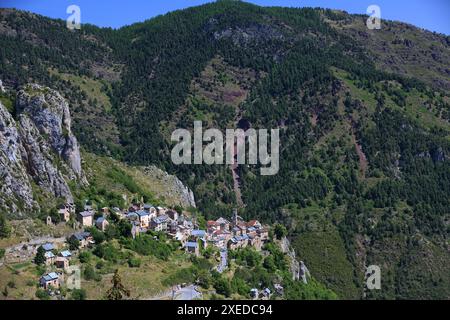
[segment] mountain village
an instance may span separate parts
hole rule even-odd
[[[175,209],[145,204],[135,204],[124,210],[117,208],[102,208],[98,210],[89,205],[85,205],[83,211],[77,212],[74,204],[65,204],[59,208],[58,213],[62,223],[68,224],[73,223],[73,228],[78,231],[70,235],[63,241],[53,241],[49,240],[44,244],[38,243],[23,245],[22,250],[26,247],[28,258],[37,255],[40,250],[44,252],[44,264],[46,271],[39,279],[39,287],[53,295],[58,295],[62,286],[70,287],[74,270],[70,260],[85,249],[93,248],[96,244],[91,231],[92,227],[101,232],[105,232],[110,224],[119,221],[127,221],[131,226],[131,237],[135,239],[143,234],[166,234],[167,238],[180,244],[179,248],[187,254],[199,257],[202,251],[210,247],[220,251],[221,262],[215,269],[221,273],[227,268],[227,251],[250,247],[258,251],[262,250],[263,245],[269,240],[269,227],[256,220],[246,221],[238,215],[237,210],[234,210],[229,220],[223,217],[206,222],[206,229],[200,229],[197,220],[184,213],[179,213]],[[258,289],[253,288],[249,294],[254,298],[269,298],[271,293],[269,289],[265,287],[259,295]],[[47,225],[53,225],[51,217],[47,217]],[[277,290],[282,292],[282,287],[278,285]],[[153,237],[157,241],[157,235]]]

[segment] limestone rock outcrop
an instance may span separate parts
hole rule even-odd
[[[36,198],[36,192],[41,192],[52,197],[61,198],[68,202],[73,202],[73,197],[67,182],[71,180],[83,181],[83,176],[79,146],[76,138],[72,133],[69,107],[66,101],[57,91],[34,84],[28,84],[18,91],[16,100],[15,117],[0,103],[0,179],[1,183],[0,210],[4,211],[9,217],[20,218],[26,216],[31,212],[39,210],[39,204]]]

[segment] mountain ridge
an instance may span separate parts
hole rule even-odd
[[[367,298],[427,298],[431,292],[442,298],[448,297],[448,236],[450,179],[448,158],[450,153],[449,69],[450,59],[449,37],[384,20],[382,30],[365,30],[366,17],[323,9],[265,8],[243,3],[223,1],[175,12],[116,30],[102,29],[87,25],[78,32],[64,30],[64,23],[40,17],[28,21],[24,13],[1,14],[0,41],[2,52],[0,75],[6,86],[12,87],[33,80],[61,91],[70,101],[74,117],[74,132],[86,150],[138,165],[154,164],[177,176],[194,191],[197,205],[207,218],[227,216],[236,205],[233,182],[229,168],[218,166],[174,166],[170,160],[170,128],[192,128],[192,120],[203,120],[208,128],[236,128],[236,113],[256,128],[280,128],[282,145],[280,174],[273,177],[257,177],[256,168],[240,166],[237,171],[242,183],[243,217],[286,224],[293,244],[317,278],[345,298],[362,298],[365,265],[371,263],[383,266],[387,290],[369,292]],[[428,269],[425,274],[420,270],[425,263]]]

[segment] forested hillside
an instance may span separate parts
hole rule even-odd
[[[375,263],[382,268],[382,290],[366,292],[366,298],[450,298],[449,220],[450,216],[450,38],[396,22],[384,22],[382,30],[367,30],[364,25],[367,17],[320,9],[265,8],[234,1],[219,1],[215,3],[175,12],[116,30],[83,25],[81,30],[68,31],[64,22],[13,10],[0,9],[0,77],[5,86],[13,88],[34,81],[58,90],[70,101],[74,133],[85,150],[136,165],[155,165],[176,175],[194,191],[197,205],[206,218],[228,215],[237,204],[230,167],[214,165],[176,166],[170,160],[170,134],[176,128],[191,128],[194,120],[203,120],[206,127],[235,128],[241,119],[255,128],[280,128],[280,172],[273,176],[260,176],[258,166],[239,166],[243,204],[239,209],[241,216],[285,224],[297,254],[309,267],[313,276],[343,298],[359,299],[364,296],[364,267]],[[14,115],[14,97],[1,95],[2,102]]]

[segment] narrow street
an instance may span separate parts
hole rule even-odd
[[[197,286],[193,285],[185,286],[187,287],[182,287],[178,285],[169,290],[148,299],[146,300],[183,300],[185,301],[198,299],[201,300],[203,296],[201,292],[199,291]]]
[[[18,244],[5,248],[5,254],[4,263],[18,263],[30,260],[36,253],[36,251],[39,246],[49,242],[55,244],[61,244],[66,241],[66,237],[54,238],[50,236],[44,236],[40,237],[34,238],[27,242],[22,242]]]

